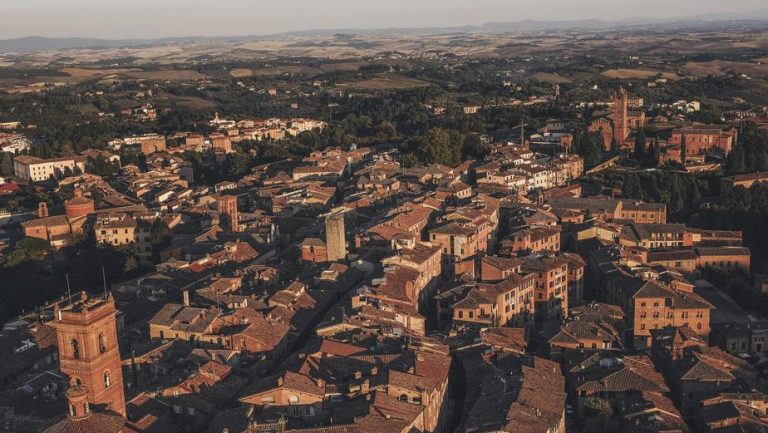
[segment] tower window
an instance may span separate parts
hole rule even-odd
[[[72,355],[74,359],[80,359],[79,343],[76,339],[72,339],[71,341]]]
[[[106,350],[105,339],[104,334],[99,334],[98,338],[98,342],[99,348],[100,353],[104,353]]]
[[[109,373],[110,372],[106,371],[104,373],[104,384],[105,388],[107,388],[111,385]]]

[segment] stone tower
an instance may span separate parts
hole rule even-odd
[[[616,95],[614,102],[614,112],[613,116],[614,128],[615,133],[613,138],[615,139],[619,146],[629,135],[628,106],[628,94],[624,88],[621,86]]]
[[[231,232],[239,232],[237,201],[237,197],[230,195],[222,195],[217,200],[220,222],[224,225],[229,228]]]
[[[346,258],[347,252],[347,247],[345,237],[345,233],[344,214],[332,214],[327,217],[325,223],[326,235],[327,255],[329,261],[338,261]]]
[[[56,330],[61,372],[67,376],[71,386],[87,389],[87,401],[92,404],[125,416],[126,409],[120,356],[117,337],[117,312],[114,300],[110,294],[107,298],[90,298],[87,293],[82,292],[75,295],[69,300],[56,305],[54,309],[54,319],[50,323]]]

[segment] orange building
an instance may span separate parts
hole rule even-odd
[[[724,130],[724,126],[712,125],[694,125],[685,127],[674,129],[669,142],[670,145],[681,146],[685,136],[686,155],[699,155],[715,151],[726,155],[730,153],[737,140],[738,132],[734,129]]]
[[[107,298],[90,298],[86,292],[80,292],[69,300],[56,305],[54,309],[54,318],[50,323],[56,330],[61,372],[67,376],[71,385],[88,387],[88,401],[92,404],[99,405],[125,416],[126,409],[123,385],[121,361],[117,337],[117,326],[115,302],[111,295]]]
[[[145,155],[149,155],[153,153],[160,152],[164,152],[166,149],[166,137],[147,137],[140,140],[140,144],[141,152]]]
[[[65,214],[68,218],[73,219],[79,217],[86,216],[95,212],[95,204],[93,200],[82,196],[82,192],[77,188],[75,191],[75,197],[69,200],[65,201],[64,206]]]
[[[229,137],[222,134],[212,134],[210,137],[213,149],[217,151],[220,151],[225,153],[229,153],[233,152],[231,141]]]
[[[742,186],[748,189],[755,183],[763,183],[768,182],[768,172],[758,172],[754,173],[739,174],[721,179],[721,194],[728,193],[738,186]]]
[[[744,247],[696,247],[695,250],[697,257],[697,268],[718,268],[726,270],[740,270],[749,273],[751,266],[751,254],[749,249]]]
[[[232,195],[225,195],[217,197],[218,210],[220,221],[223,225],[227,226],[232,232],[239,232],[239,221],[238,212],[237,197]]]
[[[511,234],[509,239],[502,240],[501,245],[501,252],[505,255],[513,256],[530,254],[536,252],[548,251],[549,252],[559,252],[561,247],[561,230],[560,226],[551,227],[549,226],[536,226],[520,230]]]
[[[76,237],[83,234],[83,228],[86,221],[86,217],[81,217],[70,219],[63,215],[34,219],[23,223],[22,224],[25,236],[32,237],[48,241],[53,248],[58,248],[68,245]]]
[[[534,289],[535,281],[532,275],[524,275],[512,274],[504,280],[494,284],[484,283],[479,283],[468,292],[465,298],[456,303],[452,306],[453,314],[453,322],[459,324],[472,324],[485,327],[512,326],[524,326],[534,314]]]
[[[569,261],[561,257],[551,257],[545,256],[539,257],[531,256],[524,259],[521,271],[533,274],[535,282],[535,309],[537,320],[544,321],[551,319],[563,318],[568,316],[568,271]]]
[[[316,238],[305,238],[302,242],[301,249],[302,260],[318,263],[328,262],[328,256],[327,245],[322,239]]]

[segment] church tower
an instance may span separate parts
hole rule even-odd
[[[50,323],[56,330],[61,372],[67,376],[71,386],[87,389],[87,401],[92,404],[125,416],[126,410],[120,356],[117,337],[117,312],[114,299],[110,294],[107,298],[90,298],[86,292],[75,294],[71,299],[58,304],[54,309],[54,319]]]
[[[614,138],[620,147],[622,143],[626,140],[629,135],[628,104],[628,99],[629,97],[627,91],[621,86],[614,100],[613,120],[614,124]]]
[[[233,195],[224,195],[217,198],[218,211],[221,223],[228,228],[232,232],[240,232],[238,210],[237,197]]]

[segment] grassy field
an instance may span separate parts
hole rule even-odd
[[[764,76],[768,75],[768,64],[764,64],[749,62],[739,62],[720,60],[705,62],[690,62],[683,66],[682,70],[687,73],[695,76],[722,75],[730,73],[745,74],[753,76]]]
[[[676,73],[659,71],[650,69],[612,69],[603,71],[601,75],[608,78],[619,79],[648,79],[653,78],[660,74],[665,78],[671,80],[676,80],[680,78]]]
[[[396,74],[387,74],[372,79],[355,82],[344,83],[337,85],[340,87],[363,90],[377,90],[400,89],[410,89],[428,86],[428,82],[415,79]]]
[[[110,77],[121,78],[161,81],[169,80],[174,81],[182,81],[204,79],[208,77],[193,70],[181,69],[173,69],[145,70],[136,68],[108,69],[89,69],[72,67],[60,69],[69,76],[56,81],[73,82],[80,82],[95,79],[101,79]]]
[[[229,72],[229,75],[235,78],[239,78],[250,77],[253,75],[253,71],[249,69],[239,68],[237,69],[233,69],[233,70]]]

